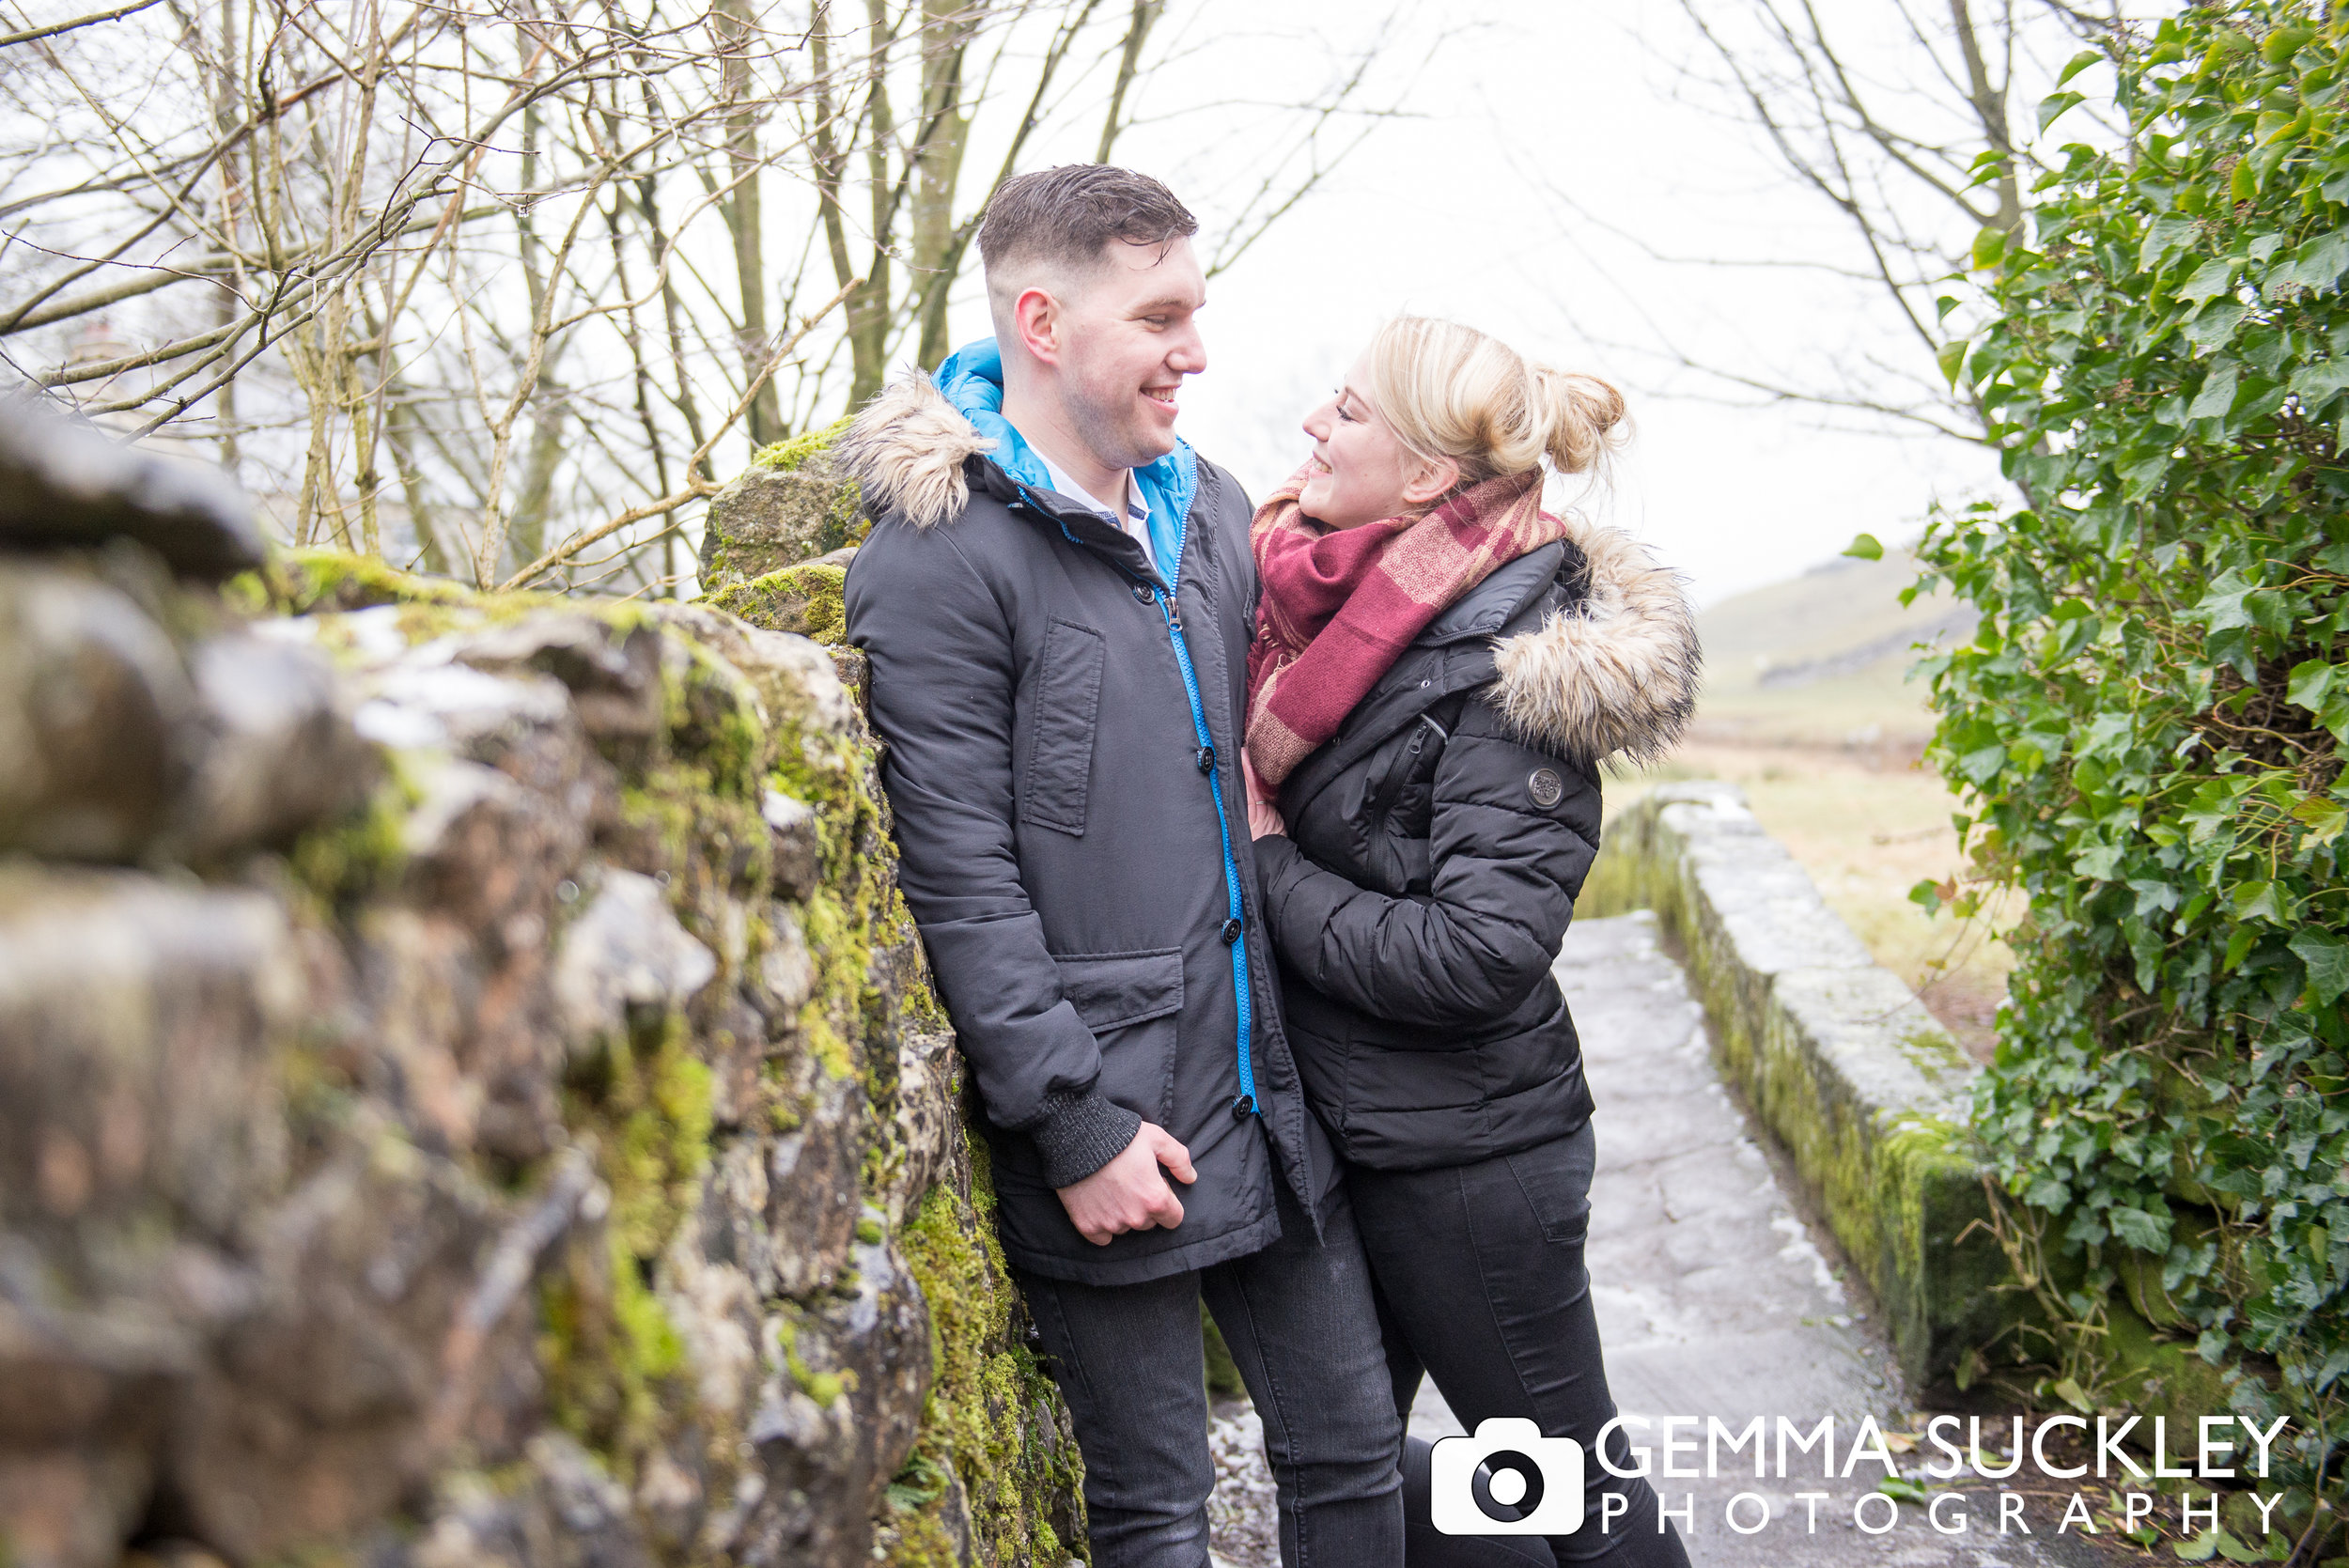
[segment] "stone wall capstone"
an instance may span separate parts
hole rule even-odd
[[[174,490],[142,457],[80,450],[72,485],[7,455],[43,444],[21,411],[0,418],[0,1560],[14,1568],[363,1560],[372,1568],[1059,1563],[1082,1546],[1076,1449],[993,1239],[983,1145],[967,1134],[957,1056],[901,898],[850,655],[702,606],[473,594],[346,556],[285,554],[226,583],[239,520],[206,481]]]

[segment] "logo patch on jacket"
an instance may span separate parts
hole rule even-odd
[[[1563,781],[1556,771],[1548,768],[1539,768],[1529,775],[1526,784],[1529,795],[1536,806],[1546,810],[1555,807],[1563,798]]]

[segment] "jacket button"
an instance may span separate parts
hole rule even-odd
[[[1130,592],[1138,603],[1149,604],[1153,598],[1152,590],[1147,584],[1137,582],[1132,585]]]
[[[1198,748],[1195,757],[1196,766],[1199,771],[1204,774],[1211,772],[1216,765],[1217,757],[1212,744]]]
[[[1224,922],[1221,929],[1221,939],[1228,945],[1237,943],[1244,932],[1244,923],[1240,918],[1235,917]]]

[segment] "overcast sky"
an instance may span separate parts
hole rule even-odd
[[[1947,439],[1854,433],[1806,406],[1729,407],[1698,396],[1703,379],[1669,371],[1654,350],[1667,338],[1695,357],[1803,374],[1829,351],[1919,355],[1865,287],[1795,271],[1667,266],[1641,253],[1718,257],[1857,255],[1834,213],[1788,187],[1744,126],[1679,77],[1672,61],[1694,57],[1673,0],[1491,2],[1440,8],[1456,35],[1436,46],[1423,17],[1392,34],[1381,70],[1390,88],[1413,72],[1408,117],[1389,122],[1318,193],[1209,288],[1209,369],[1186,390],[1183,432],[1258,490],[1302,460],[1299,417],[1339,378],[1380,318],[1403,309],[1463,318],[1556,365],[1610,376],[1631,391],[1637,436],[1600,505],[1688,574],[1702,602],[1788,577],[1838,553],[1857,532],[1913,536],[1931,503],[1998,492],[1997,470],[1977,452]],[[1361,0],[1209,0],[1178,62],[1153,84],[1143,109],[1307,93],[1380,13]],[[1119,160],[1164,175],[1203,210],[1249,178],[1258,147],[1226,132],[1247,114],[1237,108],[1141,126],[1118,150]],[[1881,45],[1880,80],[1902,70],[1890,0],[1824,6]],[[988,331],[974,290],[957,317],[964,337]],[[1041,158],[1091,156],[1074,146]]]

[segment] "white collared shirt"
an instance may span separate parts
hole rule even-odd
[[[1150,509],[1140,489],[1128,473],[1126,488],[1128,503],[1125,518],[1121,520],[1115,508],[1104,503],[1079,486],[1066,472],[1032,444],[1031,448],[1047,468],[1053,489],[1060,494],[1081,503],[1106,520],[1118,524],[1140,544],[1145,557],[1155,568],[1157,565],[1149,528]]]

